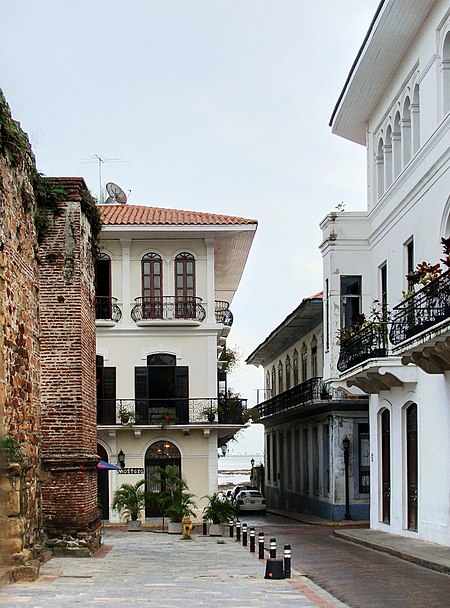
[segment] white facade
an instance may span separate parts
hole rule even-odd
[[[306,513],[336,521],[345,519],[368,520],[370,486],[368,452],[368,402],[365,396],[349,398],[347,391],[332,389],[322,382],[323,357],[322,293],[304,300],[247,358],[247,363],[262,367],[265,380],[265,398],[258,406],[265,429],[265,494],[268,508],[296,513]],[[344,447],[348,440],[346,468]]]
[[[341,327],[355,324],[356,312],[363,312],[368,318],[374,300],[381,302],[381,318],[386,320],[385,310],[394,308],[412,288],[406,277],[422,260],[435,265],[443,256],[440,240],[450,234],[450,5],[449,0],[412,2],[386,0],[380,7],[336,107],[330,124],[336,134],[367,146],[367,212],[331,213],[322,221],[326,341],[329,345],[324,354],[324,377],[358,392],[370,394],[371,477],[371,528],[450,545],[450,370],[448,353],[450,328],[446,297],[446,275],[439,278],[436,298],[427,287],[424,293],[414,297],[406,310],[394,309],[391,321],[375,334],[366,324],[358,335],[341,348],[336,339]]]
[[[125,455],[124,471],[109,473],[109,486],[103,478],[102,500],[110,505],[115,489],[123,483],[134,483],[144,477],[150,481],[150,489],[158,489],[151,479],[155,467],[177,463],[191,493],[196,494],[199,514],[204,503],[199,498],[217,491],[217,449],[219,442],[231,437],[245,422],[241,412],[231,411],[218,392],[218,372],[221,368],[220,359],[232,321],[229,307],[240,281],[257,225],[256,221],[238,218],[125,205],[103,205],[100,209],[103,221],[97,277],[97,324],[98,438],[100,456],[117,465],[119,451]],[[118,522],[118,514],[104,506],[104,518]],[[128,422],[121,422],[121,412],[124,408],[130,415]],[[212,422],[206,417],[212,408],[214,415]]]

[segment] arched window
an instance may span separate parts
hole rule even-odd
[[[270,398],[271,396],[271,378],[269,370],[267,370],[266,373],[266,377],[265,384],[266,394],[265,399]]]
[[[175,296],[176,318],[195,318],[195,298],[196,294],[195,285],[195,260],[194,255],[184,252],[177,255],[175,259]]]
[[[284,389],[283,384],[283,365],[281,361],[281,359],[278,364],[278,391],[280,395],[282,393]]]
[[[276,367],[272,366],[271,375],[272,394],[273,397],[276,393],[276,375],[275,368]]]
[[[402,142],[402,166],[405,167],[409,162],[411,158],[411,116],[410,101],[409,97],[406,97],[403,104],[401,124]]]
[[[381,422],[381,475],[382,497],[382,506],[381,521],[386,524],[390,524],[391,490],[391,468],[390,464],[391,460],[390,439],[390,412],[385,409],[380,416]]]
[[[417,443],[418,437],[417,430],[418,426],[417,421],[417,405],[413,403],[406,408],[406,448],[407,470],[407,529],[416,531],[418,527],[418,456]]]
[[[384,177],[385,189],[387,190],[392,183],[392,130],[390,124],[386,131],[386,137],[384,145]]]
[[[147,253],[142,257],[141,264],[142,288],[142,318],[147,319],[162,318],[163,314],[163,288],[162,284],[163,276],[163,269],[161,256],[155,253]]]
[[[96,261],[95,274],[96,313],[96,319],[111,319],[112,313],[111,286],[111,259],[108,254],[101,252],[98,256]]]
[[[446,116],[450,111],[450,32],[448,32],[444,40],[443,50],[442,65],[443,78],[442,82],[443,92],[443,115]]]
[[[298,357],[298,353],[296,349],[294,349],[293,356],[293,385],[295,386],[299,384],[299,372]]]
[[[413,100],[411,108],[412,137],[412,151],[414,155],[419,149],[420,147],[420,105],[419,86],[415,84],[413,95]]]
[[[393,178],[396,179],[400,173],[402,169],[402,158],[401,135],[400,114],[401,113],[397,112],[394,119],[394,128],[392,136],[393,154]]]
[[[161,479],[160,470],[165,469],[170,466],[181,476],[181,454],[177,446],[169,441],[165,440],[163,441],[157,441],[150,445],[145,454],[145,478],[147,482],[147,489],[157,494],[165,490],[164,479]],[[157,501],[151,500],[146,506],[145,513],[146,517],[162,516],[162,506]]]
[[[286,356],[285,365],[286,387],[287,390],[291,388],[291,366],[290,359],[289,355]]]
[[[307,379],[307,348],[305,344],[302,345],[301,354],[301,360],[302,378],[302,382],[305,382]]]
[[[311,373],[313,378],[319,377],[318,376],[318,370],[317,349],[317,340],[315,336],[314,335],[311,341]]]
[[[383,141],[381,137],[378,143],[376,159],[377,188],[377,197],[380,198],[384,193],[384,164]]]

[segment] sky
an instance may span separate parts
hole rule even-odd
[[[263,370],[245,364],[244,360],[304,298],[322,290],[319,222],[343,201],[346,211],[366,208],[365,148],[332,135],[328,122],[347,75],[380,0],[190,0],[78,0],[74,2],[23,0],[7,1],[2,8],[2,34],[0,38],[0,84],[15,116],[29,136],[40,172],[50,176],[83,176],[95,197],[99,192],[99,165],[95,155],[103,158],[101,183],[117,182],[129,196],[129,203],[226,214],[258,219],[259,225],[241,283],[231,306],[235,321],[227,343],[242,352],[242,363],[229,379],[229,384],[253,405],[263,384]],[[243,434],[234,449],[262,451],[261,424]]]

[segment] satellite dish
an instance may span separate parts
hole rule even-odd
[[[110,195],[106,201],[105,200],[105,204],[114,204],[112,203],[121,204],[125,204],[127,201],[127,196],[120,186],[112,182],[106,183],[106,189],[109,195]]]

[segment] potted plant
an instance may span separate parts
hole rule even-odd
[[[154,496],[161,507],[163,513],[163,517],[169,517],[168,533],[182,533],[182,522],[184,517],[196,515],[194,511],[196,505],[193,499],[196,495],[189,493],[187,484],[180,475],[177,465],[169,465],[165,468],[159,468],[156,472],[162,484],[162,491]]]
[[[142,528],[142,522],[138,517],[151,497],[151,493],[145,490],[146,480],[143,479],[134,484],[124,484],[115,492],[112,507],[119,510],[121,517],[125,517],[127,522],[129,531],[140,531]]]
[[[174,409],[172,408],[163,408],[161,412],[161,429],[163,430],[168,427],[171,423],[175,423],[177,419],[176,418],[176,414]]]
[[[202,413],[207,419],[210,423],[214,423],[215,417],[217,413],[217,408],[212,405],[209,405],[208,407],[204,409]]]
[[[223,536],[223,524],[234,517],[235,510],[231,502],[221,494],[217,492],[213,494],[204,496],[208,501],[208,503],[203,510],[203,518],[210,522],[209,531],[210,536]]]
[[[118,409],[118,416],[122,425],[132,424],[137,422],[137,414],[121,402]]]

